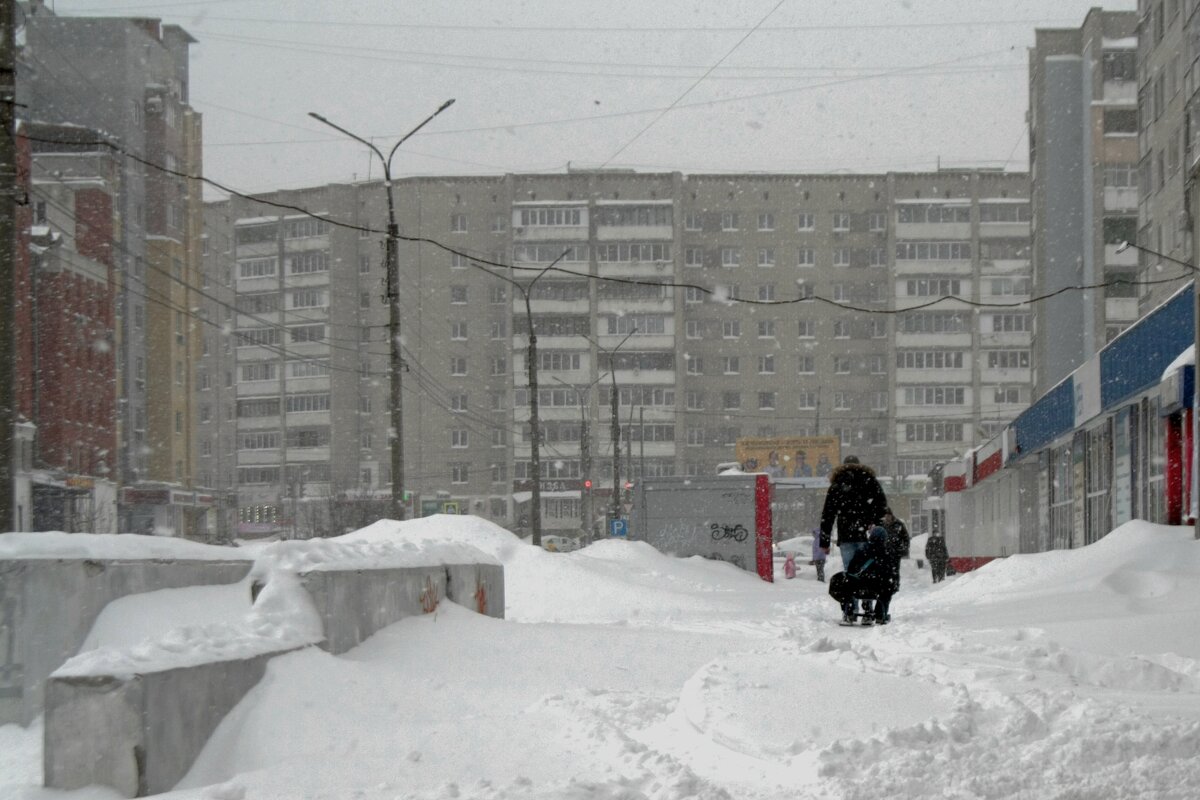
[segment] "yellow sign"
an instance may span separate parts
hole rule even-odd
[[[736,443],[736,457],[745,472],[766,472],[775,477],[826,477],[841,460],[839,438],[835,436],[811,436],[807,437],[755,437],[739,438]]]

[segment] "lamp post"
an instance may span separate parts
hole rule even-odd
[[[590,398],[590,391],[605,375],[600,375],[582,390],[556,377],[552,378],[559,384],[576,392],[579,399],[581,417],[580,440],[580,452],[582,479],[581,494],[581,531],[585,541],[591,541],[592,517],[591,501],[592,497],[591,476],[590,434],[586,408],[583,399],[586,393]]]
[[[598,350],[608,354],[610,362],[609,367],[609,372],[612,382],[611,403],[611,433],[612,443],[613,477],[611,512],[612,519],[618,519],[620,515],[620,431],[618,411],[619,400],[616,379],[616,372],[615,355],[636,331],[636,326],[611,350],[606,350],[600,346],[598,342],[592,341]]]
[[[386,295],[389,308],[389,324],[390,352],[389,363],[391,403],[391,513],[397,521],[405,518],[404,497],[403,411],[402,388],[402,372],[404,365],[401,351],[400,332],[398,240],[398,225],[396,221],[391,166],[391,159],[402,144],[456,101],[450,98],[424,120],[396,142],[386,157],[374,144],[314,112],[309,112],[309,116],[368,147],[382,161],[387,202],[388,219],[386,249]]]
[[[1184,261],[1128,241],[1124,241],[1116,248],[1117,254],[1131,247],[1137,250],[1185,267],[1193,273],[1193,298],[1194,320],[1193,340],[1195,353],[1200,353],[1200,278],[1196,265]],[[1197,488],[1197,463],[1200,459],[1200,441],[1197,437],[1200,431],[1200,397],[1193,389],[1193,446],[1191,484],[1193,495]],[[1194,525],[1194,538],[1200,541],[1200,515],[1197,515]],[[1196,502],[1194,495],[1191,502]]]

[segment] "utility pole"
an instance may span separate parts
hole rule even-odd
[[[17,152],[15,142],[15,63],[14,0],[0,0],[0,125],[4,126],[0,140],[0,361],[5,372],[0,377],[0,454],[0,531],[11,531],[16,529],[15,512],[14,427],[16,422],[15,359],[14,324],[16,284],[16,230]]]
[[[609,367],[612,382],[611,403],[611,425],[613,476],[611,507],[611,519],[620,519],[620,429],[618,411],[619,398],[616,380],[616,354],[637,330],[634,326],[619,344],[610,351],[603,351],[608,353],[610,362]],[[603,350],[598,343],[593,342],[599,350]]]
[[[401,349],[399,270],[398,249],[399,228],[396,220],[391,165],[391,160],[400,146],[409,138],[454,103],[455,99],[449,99],[424,120],[395,143],[387,157],[371,142],[343,128],[317,113],[309,111],[309,116],[365,145],[380,158],[383,166],[388,216],[386,248],[386,298],[389,308],[388,330],[390,339],[389,360],[391,404],[391,512],[395,520],[405,519],[404,492],[404,462],[402,372],[405,367]]]

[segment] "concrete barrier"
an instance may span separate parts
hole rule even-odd
[[[294,641],[290,644],[222,660],[139,672],[67,667],[49,678],[46,693],[44,776],[46,788],[73,789],[91,784],[108,785],[129,798],[168,791],[184,776],[221,720],[262,677],[270,658],[298,648]],[[404,618],[434,612],[445,598],[488,616],[504,618],[504,578],[502,565],[494,563],[462,563],[374,569],[340,569],[333,565],[296,574],[275,572],[256,586],[256,610],[277,582],[294,583],[304,591],[303,603],[322,631],[310,641],[336,654],[348,651],[379,630]],[[268,634],[257,641],[272,642]]]
[[[162,589],[235,583],[245,578],[253,562],[237,560],[36,558],[0,559],[0,725],[13,723],[26,725],[43,710],[43,686],[47,676],[79,651],[97,617],[109,602],[128,595]]]

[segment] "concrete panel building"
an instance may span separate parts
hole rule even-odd
[[[1138,286],[1131,282],[1140,270],[1136,250],[1118,251],[1120,242],[1137,239],[1138,196],[1137,15],[1132,12],[1109,12],[1094,8],[1077,29],[1039,29],[1029,56],[1030,95],[1029,124],[1033,227],[1033,292],[1041,296],[1071,287],[1108,283],[1102,290],[1068,290],[1035,306],[1034,349],[1035,390],[1040,395],[1076,368],[1138,317]]]
[[[831,435],[884,475],[923,474],[934,464],[984,440],[1031,399],[1030,284],[1028,175],[995,171],[946,170],[934,173],[863,175],[695,175],[606,171],[410,179],[398,182],[406,490],[414,492],[412,513],[476,513],[522,531],[529,525],[532,439],[527,357],[530,324],[537,333],[543,519],[546,532],[575,532],[609,508],[613,480],[612,393],[616,383],[620,477],[712,474],[743,436]],[[209,314],[234,314],[231,337],[216,331],[200,371],[232,381],[236,390],[234,460],[214,442],[200,469],[234,477],[243,529],[319,534],[338,532],[334,511],[390,492],[387,306],[383,305],[385,191],[374,182],[275,193],[263,199],[308,210],[317,218],[236,197],[209,207],[208,285],[227,280],[235,298]],[[197,403],[230,406],[210,380]],[[229,431],[223,415],[205,424]],[[228,238],[229,256],[212,253]],[[534,279],[527,313],[523,291]]]

